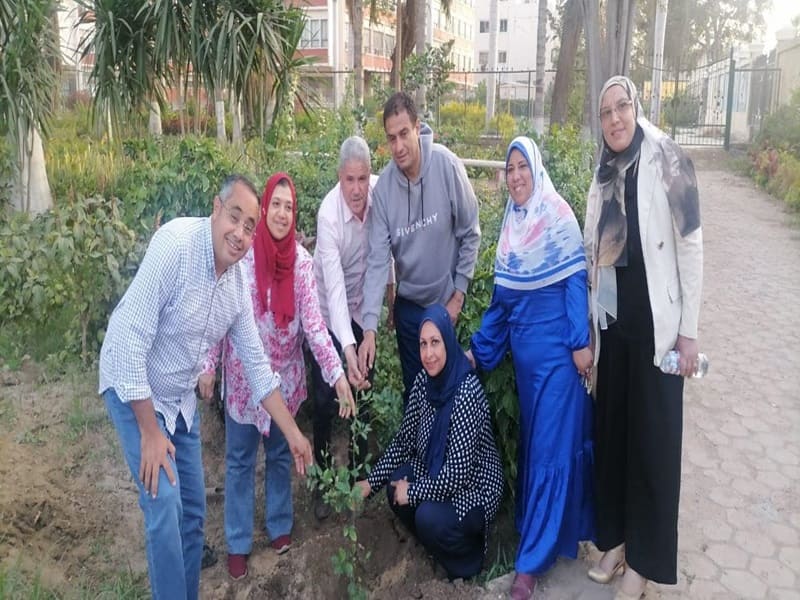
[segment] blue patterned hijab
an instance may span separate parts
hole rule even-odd
[[[525,204],[517,206],[509,195],[497,247],[495,267],[495,283],[500,286],[520,290],[533,290],[548,286],[586,268],[582,236],[579,226],[571,207],[556,191],[543,165],[541,154],[533,141],[525,136],[519,136],[512,141],[507,150],[506,161],[507,167],[512,150],[517,150],[524,156],[530,168],[533,181],[532,194]]]
[[[456,392],[462,381],[472,370],[471,366],[458,342],[455,330],[445,307],[440,304],[434,304],[424,310],[419,329],[421,335],[422,326],[428,321],[432,322],[440,332],[446,353],[445,366],[439,374],[426,380],[427,402],[436,409],[434,420],[424,459],[430,476],[436,478],[444,462],[449,426]]]

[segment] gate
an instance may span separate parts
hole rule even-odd
[[[762,119],[776,107],[780,70],[766,67],[766,57],[761,57],[752,65],[744,65],[738,69],[732,51],[730,57],[693,68],[662,75],[662,105],[659,126],[682,146],[716,146],[728,149],[731,144],[748,144],[760,130]],[[641,88],[644,92],[643,97],[650,100],[650,82],[646,80]]]

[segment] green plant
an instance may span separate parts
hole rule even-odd
[[[76,441],[90,431],[107,422],[107,417],[105,412],[95,399],[88,403],[85,396],[78,394],[73,397],[66,420],[67,427],[66,436],[69,441]]]
[[[455,40],[451,40],[437,47],[428,46],[423,54],[412,54],[403,62],[401,75],[402,87],[407,93],[412,94],[422,86],[426,88],[426,102],[428,114],[424,116],[427,120],[433,110],[438,109],[441,98],[453,90],[456,85],[448,78],[455,65],[448,59]]]
[[[360,488],[353,483],[368,473],[369,454],[365,457],[358,456],[358,439],[366,439],[371,429],[369,424],[353,418],[350,428],[351,434],[351,446],[355,455],[351,466],[336,465],[332,458],[329,466],[314,464],[309,468],[307,482],[309,488],[321,494],[323,501],[337,513],[350,515],[342,530],[345,546],[338,548],[331,558],[334,573],[347,579],[348,597],[352,600],[367,599],[367,593],[358,567],[369,560],[370,552],[365,550],[359,543],[355,521],[363,502]],[[362,396],[358,400],[359,406],[365,401]]]
[[[695,126],[698,122],[701,107],[700,100],[696,97],[687,92],[679,92],[673,96],[665,99],[662,107],[663,113],[663,119],[668,127],[690,127]]]
[[[477,103],[447,102],[440,107],[439,124],[440,134],[445,135],[445,133],[451,137],[459,139],[463,143],[477,143],[484,128],[486,115],[485,107]]]
[[[59,206],[33,219],[25,214],[14,214],[0,224],[0,325],[23,334],[60,332],[62,337],[53,339],[63,361],[79,351],[84,365],[88,363],[102,340],[103,331],[110,309],[124,290],[138,261],[135,235],[121,220],[117,203],[100,198],[93,198]]]

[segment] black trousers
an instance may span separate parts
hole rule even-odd
[[[313,438],[315,462],[321,466],[330,466],[325,457],[330,451],[332,421],[338,414],[339,406],[335,390],[325,382],[318,364],[315,360],[311,360],[311,372],[313,391]],[[352,443],[350,449],[350,468],[365,460],[368,450],[368,443],[367,439],[360,437],[356,440],[357,457],[353,456]],[[356,341],[356,352],[363,340],[363,329],[354,321],[350,321]],[[364,421],[368,419],[368,414],[364,406],[357,402],[356,407],[359,420]],[[328,330],[338,354],[342,355],[342,348],[334,333]],[[368,378],[371,384],[374,378],[374,370],[369,373]]]
[[[602,332],[596,393],[595,467],[596,481],[596,524],[598,549],[606,551],[624,542],[626,559],[633,569],[649,580],[664,584],[674,584],[677,580],[677,526],[681,471],[683,377],[663,374],[653,363],[654,348],[652,340],[630,339],[619,334],[613,326]]]
[[[483,507],[472,508],[460,521],[452,503],[425,501],[414,507],[409,505],[399,506],[394,502],[395,488],[389,483],[406,477],[409,482],[415,481],[413,469],[409,463],[405,463],[393,472],[386,485],[387,497],[390,507],[400,520],[417,538],[438,563],[444,567],[450,580],[475,576],[480,572],[484,556],[485,542],[485,512]]]

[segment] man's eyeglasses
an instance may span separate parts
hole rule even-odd
[[[627,99],[625,100],[621,100],[613,107],[609,107],[602,109],[599,113],[599,117],[601,121],[607,121],[611,119],[614,112],[621,116],[625,115],[633,104],[633,100]]]
[[[243,219],[243,218],[240,208],[229,209],[220,197],[220,202],[228,217],[228,219],[231,225],[237,228],[241,225],[244,235],[249,238],[253,238],[255,235],[256,224]]]

